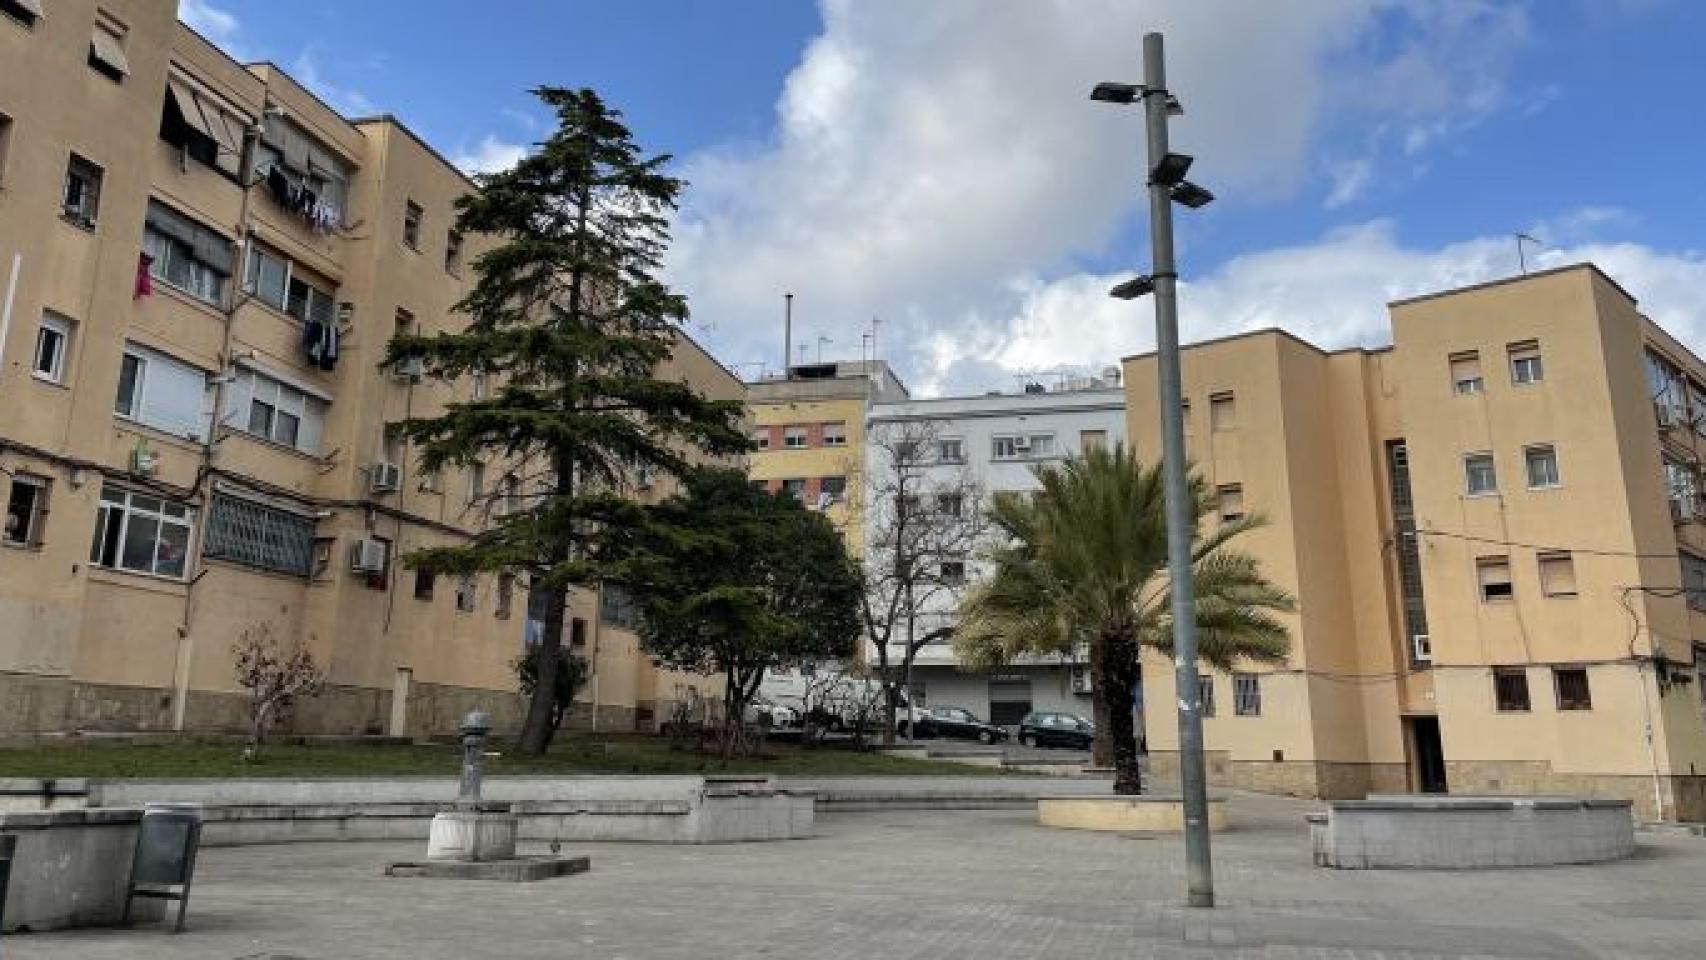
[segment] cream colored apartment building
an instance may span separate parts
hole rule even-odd
[[[508,577],[425,578],[402,568],[402,553],[464,538],[523,494],[498,463],[423,475],[386,425],[481,391],[479,381],[448,385],[377,365],[394,331],[450,329],[482,241],[453,232],[454,201],[475,186],[392,116],[346,120],[272,64],[238,64],[175,19],[175,4],[148,0],[2,0],[0,23],[0,492],[8,509],[0,544],[0,730],[204,730],[242,726],[231,648],[245,630],[268,629],[284,643],[303,643],[329,672],[329,691],[297,712],[297,732],[424,734],[450,731],[463,711],[480,706],[509,728],[521,717],[511,664],[531,627],[526,589]],[[631,603],[585,590],[574,599],[572,647],[594,664],[579,720],[633,729],[710,682],[660,672],[637,650]],[[743,397],[740,381],[683,336],[669,371],[722,400]]]
[[[1632,296],[1592,265],[1579,265],[1392,303],[1392,347],[1326,352],[1276,329],[1187,346],[1183,360],[1190,453],[1224,517],[1260,512],[1269,523],[1243,540],[1269,576],[1297,595],[1291,659],[1281,668],[1204,674],[1211,774],[1221,782],[1323,797],[1352,797],[1376,791],[1577,792],[1632,799],[1644,817],[1706,819],[1706,717],[1699,651],[1706,642],[1706,510],[1699,469],[1706,446],[1706,363],[1640,313]],[[1156,368],[1152,353],[1126,361],[1130,432],[1141,454],[1158,455]],[[1169,711],[1149,718],[1149,744],[1162,773],[1176,764],[1176,726]],[[1145,662],[1145,703],[1173,704],[1172,665],[1158,658]]]

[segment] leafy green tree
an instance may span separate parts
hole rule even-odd
[[[1035,470],[1041,488],[1034,495],[998,494],[992,509],[994,524],[1007,541],[992,552],[993,572],[968,595],[954,645],[968,665],[992,666],[1025,654],[1071,654],[1087,646],[1093,674],[1099,760],[1116,768],[1116,793],[1139,794],[1142,787],[1131,707],[1139,680],[1139,650],[1146,646],[1172,657],[1173,643],[1167,560],[1164,487],[1160,465],[1144,466],[1121,444]],[[1291,596],[1263,578],[1254,557],[1227,547],[1230,541],[1263,523],[1254,515],[1204,531],[1203,517],[1213,510],[1203,482],[1192,476],[1193,527],[1198,531],[1193,548],[1200,657],[1213,666],[1227,670],[1240,660],[1281,663],[1289,651],[1289,632],[1277,615],[1295,609]]]
[[[561,653],[557,659],[557,675],[554,687],[555,702],[551,721],[553,729],[559,729],[571,709],[576,695],[585,684],[589,674],[587,660],[571,653]],[[540,657],[540,650],[536,648],[527,651],[512,661],[521,693],[530,698],[536,690]]]
[[[683,383],[658,375],[688,312],[687,302],[655,278],[668,242],[668,220],[684,182],[665,174],[667,155],[645,156],[620,118],[594,91],[543,87],[533,93],[556,113],[557,129],[511,169],[478,178],[479,191],[459,200],[458,231],[491,239],[493,245],[472,262],[478,281],[456,308],[468,321],[459,332],[394,337],[385,363],[420,356],[430,377],[447,380],[486,374],[497,386],[482,399],[450,404],[442,415],[405,419],[398,428],[418,448],[422,470],[495,458],[518,482],[523,507],[506,511],[464,544],[417,551],[405,559],[409,566],[438,573],[507,572],[525,574],[530,590],[546,594],[537,675],[520,743],[522,753],[543,753],[553,737],[566,591],[602,579],[604,542],[639,521],[638,506],[623,495],[623,485],[637,470],[682,474],[695,452],[716,456],[743,452],[748,444],[737,404],[711,401]]]
[[[859,575],[841,536],[824,514],[806,509],[794,497],[758,489],[739,471],[706,468],[687,477],[684,491],[651,508],[648,526],[633,538],[622,579],[639,598],[642,648],[661,664],[676,669],[723,677],[724,750],[729,753],[741,746],[744,714],[768,668],[851,654],[859,629]]]

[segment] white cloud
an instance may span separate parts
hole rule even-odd
[[[1268,327],[1281,327],[1325,348],[1380,345],[1390,340],[1386,303],[1409,296],[1515,275],[1518,270],[1515,243],[1510,236],[1482,237],[1433,249],[1405,248],[1389,221],[1378,220],[1333,231],[1313,243],[1270,250],[1233,259],[1208,275],[1181,285],[1181,336],[1187,342]],[[1153,348],[1153,304],[1148,298],[1134,303],[1110,299],[1106,291],[1125,276],[1078,275],[1026,287],[1012,316],[989,324],[932,357],[932,387],[960,388],[969,377],[996,371],[1100,367],[1118,357]],[[1531,270],[1592,261],[1639,299],[1643,311],[1683,341],[1706,347],[1706,256],[1696,252],[1663,252],[1632,243],[1586,242],[1530,253]],[[1601,217],[1592,209],[1561,218],[1560,223]]]
[[[379,112],[373,102],[359,90],[341,85],[328,77],[321,70],[314,48],[310,47],[302,50],[290,67],[290,74],[302,85],[313,92],[341,114],[351,118],[373,115]]]
[[[1347,161],[1329,164],[1328,169],[1332,184],[1331,190],[1323,203],[1325,209],[1337,209],[1357,199],[1370,184],[1374,172],[1375,160],[1370,155]]]
[[[210,0],[181,0],[178,9],[179,19],[235,59],[244,60],[246,55],[241,37],[242,30],[240,21],[234,14],[216,5]]]
[[[1138,36],[1150,28],[1167,32],[1170,79],[1189,112],[1174,125],[1174,144],[1200,158],[1195,172],[1230,205],[1284,200],[1307,188],[1345,203],[1377,176],[1378,150],[1330,182],[1314,155],[1334,131],[1366,144],[1366,127],[1390,121],[1395,152],[1410,138],[1419,154],[1504,102],[1501,53],[1523,42],[1525,21],[1486,0],[1298,0],[1279,5],[1207,0],[1186,4],[1158,0],[935,0],[928,4],[822,0],[824,27],[788,78],[777,106],[777,131],[768,143],[704,152],[688,159],[684,174],[692,184],[677,224],[670,278],[688,294],[715,347],[730,361],[780,360],[775,344],[783,291],[795,291],[798,340],[829,334],[850,355],[873,314],[883,318],[883,353],[917,384],[977,385],[966,370],[949,377],[946,357],[995,356],[1004,318],[1022,315],[1021,304],[1104,249],[1138,208],[1140,117],[1086,99],[1094,81],[1139,78]]]
[[[488,134],[472,149],[462,149],[452,153],[451,160],[456,166],[468,173],[489,173],[510,168],[529,152],[529,148],[522,144],[505,141],[492,134]]]

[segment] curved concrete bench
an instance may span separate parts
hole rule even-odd
[[[1365,800],[1332,802],[1327,813],[1308,816],[1315,865],[1345,869],[1415,868],[1461,869],[1593,863],[1626,857],[1635,850],[1631,801],[1567,797],[1452,797],[1429,795],[1374,795]]]
[[[1039,823],[1046,827],[1117,832],[1184,832],[1184,806],[1181,797],[1161,795],[1124,796],[1118,795],[1090,795],[1086,796],[1059,796],[1039,798],[1037,804]],[[1210,798],[1208,804],[1209,829],[1216,832],[1226,829],[1228,825],[1224,799]]]

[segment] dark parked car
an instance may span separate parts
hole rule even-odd
[[[1086,750],[1090,748],[1095,732],[1091,723],[1073,714],[1039,711],[1028,714],[1021,720],[1018,736],[1019,743],[1030,746],[1063,746]]]
[[[974,740],[987,744],[1005,741],[1009,735],[1004,729],[982,721],[968,710],[954,707],[937,707],[930,710],[927,725],[933,736],[948,738]]]

